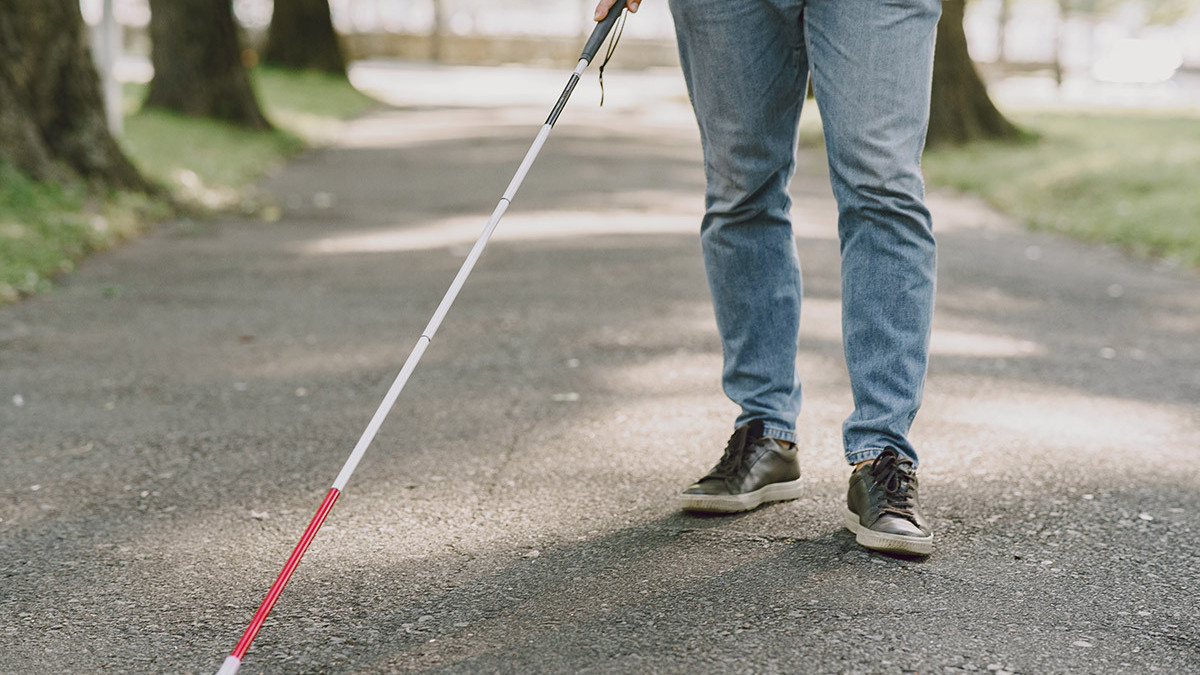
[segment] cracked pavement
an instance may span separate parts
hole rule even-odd
[[[840,423],[851,405],[839,336],[836,217],[819,147],[801,147],[794,210],[807,296],[800,340],[806,400],[800,428],[807,497],[731,517],[693,517],[675,511],[675,494],[718,459],[735,412],[719,390],[720,353],[695,235],[704,192],[698,140],[677,73],[611,73],[604,108],[597,108],[594,78],[580,87],[463,293],[245,660],[244,673],[527,672],[983,673],[1186,672],[1200,670],[1200,339],[1200,277],[1046,234],[1030,233],[969,199],[939,194],[930,197],[941,248],[940,293],[927,400],[913,433],[922,455],[922,497],[937,537],[934,556],[915,561],[867,553],[840,524],[847,470],[840,455]],[[566,72],[360,64],[356,79],[393,103],[349,125],[332,146],[308,153],[262,183],[283,208],[278,223],[238,217],[168,224],[136,242],[91,258],[56,291],[0,310],[0,672],[213,672],[234,645],[432,312],[566,79]]]

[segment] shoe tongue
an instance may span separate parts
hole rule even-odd
[[[746,436],[747,442],[762,438],[765,430],[764,427],[765,426],[762,420],[754,420],[746,425]]]

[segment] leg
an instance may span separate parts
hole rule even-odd
[[[933,51],[941,0],[807,0],[804,26],[817,99],[821,109],[834,193],[838,202],[842,265],[844,348],[856,407],[844,425],[844,445],[850,464],[876,458],[885,447],[894,447],[915,464],[918,459],[907,434],[922,400],[935,291],[935,249],[930,215],[924,204],[920,160],[927,128]]]
[[[792,442],[800,403],[800,386],[795,367],[801,296],[800,270],[789,217],[790,199],[786,189],[793,172],[797,125],[807,82],[807,68],[800,26],[800,2],[793,0],[672,0],[671,7],[675,20],[683,70],[701,131],[707,181],[706,210],[701,231],[702,248],[724,355],[723,385],[727,395],[742,408],[736,426],[761,419],[765,436]]]

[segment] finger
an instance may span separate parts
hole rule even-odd
[[[596,7],[594,15],[594,20],[597,21],[604,19],[611,7],[615,4],[616,0],[600,0]]]
[[[611,8],[619,0],[600,0],[596,8],[594,15],[594,20],[599,21],[605,18]],[[627,6],[630,12],[636,13],[640,5],[640,0],[627,0]]]

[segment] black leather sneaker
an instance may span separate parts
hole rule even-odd
[[[856,541],[866,548],[897,553],[916,555],[929,555],[932,551],[933,536],[921,513],[918,495],[918,482],[911,460],[889,447],[873,462],[854,471],[851,476],[847,498],[846,527],[856,535]]]
[[[794,499],[801,496],[800,470],[795,446],[789,447],[777,440],[763,437],[763,422],[754,421],[737,428],[727,445],[720,461],[709,473],[684,491],[680,498],[681,508],[689,511],[731,513],[753,509],[766,502]]]

